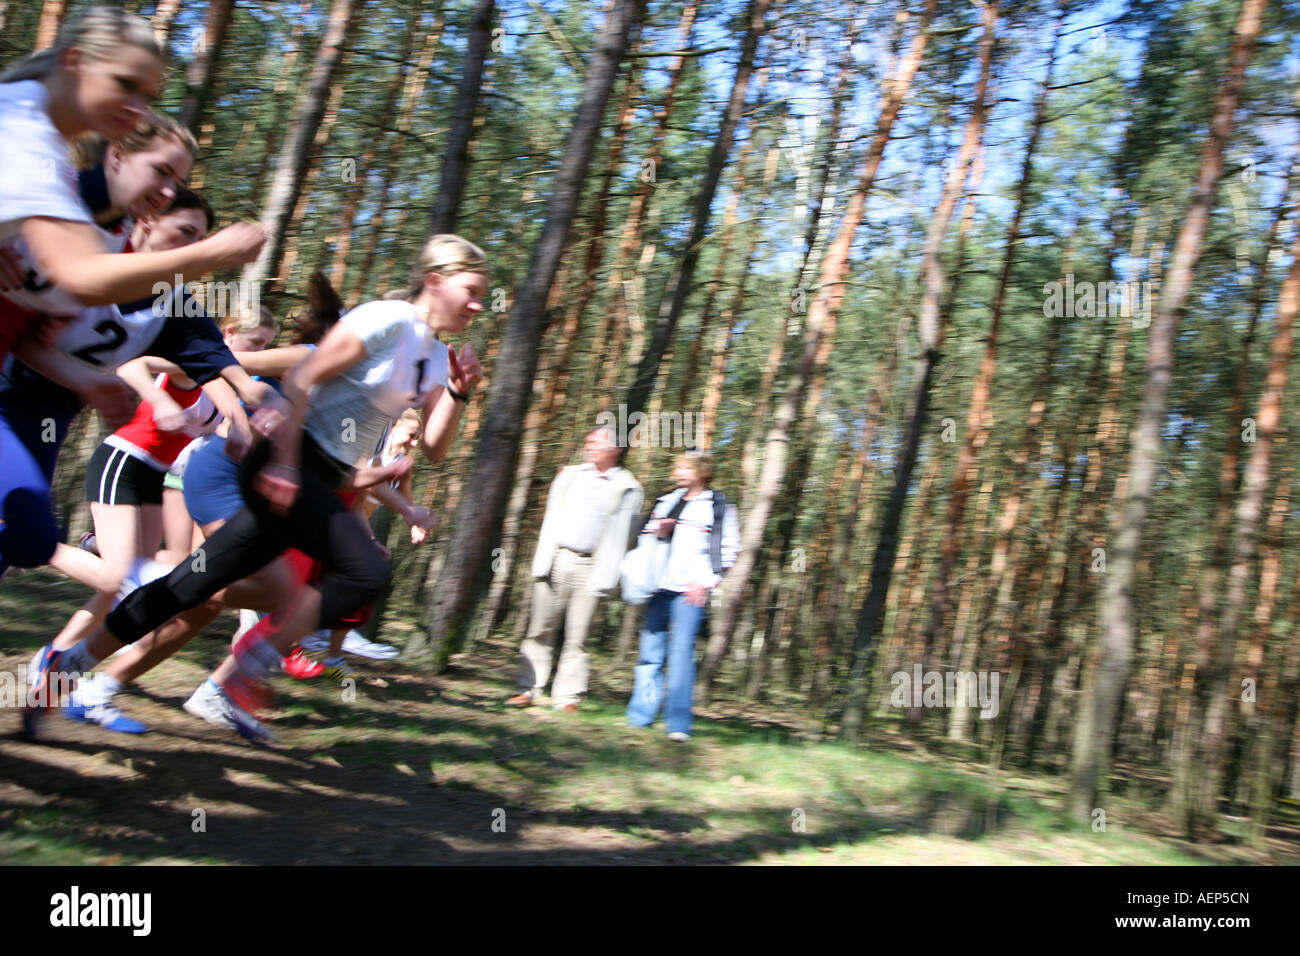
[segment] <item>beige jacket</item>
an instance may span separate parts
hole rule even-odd
[[[592,572],[588,587],[591,592],[598,595],[613,593],[620,581],[620,566],[635,528],[643,502],[643,487],[628,470],[618,466],[610,480],[611,503],[593,556]],[[552,482],[548,495],[544,517],[532,566],[532,574],[535,579],[545,579],[549,574],[556,550],[565,496],[574,478],[583,471],[595,471],[595,465],[585,464],[564,467]]]

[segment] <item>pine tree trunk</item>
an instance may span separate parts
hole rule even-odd
[[[824,627],[819,628],[811,655],[811,680],[808,698],[811,709],[817,712],[824,705],[833,645],[838,628],[841,607],[846,600],[848,560],[852,552],[863,501],[869,497],[875,471],[867,467],[879,420],[883,412],[882,382],[892,379],[898,352],[891,352],[890,366],[878,375],[871,391],[860,440],[861,449],[854,458],[849,480],[848,511],[838,525],[827,562],[827,568],[831,581]]]
[[[151,18],[151,23],[154,28],[155,36],[164,50],[169,46],[177,15],[181,5],[180,0],[160,0]]]
[[[1256,555],[1257,536],[1270,476],[1275,437],[1281,418],[1293,348],[1293,326],[1300,303],[1300,236],[1291,247],[1292,265],[1280,291],[1264,391],[1258,403],[1255,436],[1236,508],[1232,552],[1225,605],[1218,639],[1204,682],[1206,690],[1196,699],[1206,701],[1203,721],[1194,722],[1192,738],[1200,742],[1196,816],[1208,822],[1216,811],[1229,720],[1228,700],[1242,698],[1242,685],[1230,678],[1240,623],[1245,610],[1246,592]]]
[[[823,214],[830,212],[835,200],[828,207],[825,201],[836,153],[842,133],[844,108],[851,91],[851,81],[855,68],[851,53],[859,27],[855,20],[845,38],[845,58],[838,73],[835,87],[831,95],[830,121],[820,148],[815,170],[816,185],[812,190],[813,205],[807,217],[801,260],[796,271],[796,279],[786,320],[777,330],[769,350],[757,393],[752,419],[756,423],[766,422],[777,374],[783,363],[788,340],[799,322],[810,268],[814,266],[813,254],[819,234],[824,232]],[[760,430],[756,427],[746,441],[742,453],[742,486],[740,500],[746,503],[750,500],[757,475],[757,450]],[[803,205],[796,202],[796,215]]]
[[[606,224],[614,177],[620,165],[625,141],[635,115],[635,100],[640,88],[638,68],[628,79],[618,111],[619,121],[607,155],[602,185],[596,196],[586,248],[582,282],[575,296],[565,295],[563,278],[556,278],[547,307],[553,309],[565,302],[565,320],[557,335],[558,347],[545,350],[551,357],[549,372],[544,372],[542,398],[529,410],[519,460],[503,525],[500,569],[494,573],[491,589],[476,631],[477,635],[484,636],[505,618],[516,558],[520,551],[524,511],[534,494],[543,423],[553,429],[555,420],[564,405],[572,351],[578,340],[581,320],[595,293],[597,276],[604,257]]]
[[[1102,609],[1103,645],[1096,672],[1094,692],[1077,727],[1072,773],[1071,812],[1078,821],[1089,820],[1111,770],[1111,748],[1134,648],[1133,584],[1156,471],[1172,367],[1174,338],[1199,256],[1236,109],[1267,0],[1244,0],[1234,35],[1229,75],[1216,96],[1210,139],[1202,154],[1194,198],[1181,228],[1171,264],[1150,329],[1145,388],[1132,439],[1128,483],[1116,500],[1117,532],[1108,565]]]
[[[262,224],[268,237],[258,260],[245,267],[242,278],[245,282],[276,283],[281,278],[277,272],[285,249],[286,232],[303,187],[314,144],[329,102],[329,95],[339,71],[350,36],[366,0],[333,0],[329,18],[329,25],[316,56],[308,88],[294,116],[288,137],[281,152],[262,217]]]
[[[432,234],[455,232],[458,211],[467,177],[469,160],[468,149],[479,99],[495,8],[495,0],[477,0],[471,19],[462,75],[440,173],[439,188],[434,200],[431,221]]]
[[[611,302],[607,311],[608,317],[597,332],[595,354],[604,354],[608,358],[593,369],[582,392],[593,397],[585,417],[593,420],[595,412],[606,410],[618,371],[623,361],[624,343],[632,317],[633,304],[629,300],[629,288],[636,289],[636,282],[627,276],[635,251],[643,246],[643,230],[650,199],[655,187],[657,168],[672,116],[672,111],[688,59],[687,55],[678,55],[668,65],[668,83],[663,101],[656,113],[656,125],[646,157],[642,161],[637,192],[633,195],[625,219],[618,250],[606,284]],[[695,2],[686,2],[678,28],[678,50],[688,51],[697,9]]]
[[[343,289],[346,277],[347,263],[357,225],[356,217],[363,198],[369,173],[385,136],[377,132],[369,141],[365,150],[351,172],[350,178],[345,177],[344,182],[348,187],[339,220],[340,227],[335,241],[333,257],[329,272],[331,284],[337,289]],[[406,80],[400,65],[394,71],[385,87],[376,116],[377,130],[387,130],[392,124],[398,105],[398,96]],[[413,11],[402,34],[399,56],[403,67],[411,54],[410,42],[415,30],[415,15]],[[382,220],[382,212],[376,219]]]
[[[417,63],[407,78],[394,134],[386,139],[385,160],[376,208],[382,210],[387,209],[388,199],[397,174],[398,162],[407,138],[405,134],[411,129],[415,110],[427,82],[432,61],[444,30],[443,7],[440,3],[435,9],[433,22],[427,34]],[[353,281],[344,296],[345,302],[355,305],[367,288],[383,229],[383,214],[376,216]],[[400,214],[395,235],[400,236],[410,211],[404,208]],[[391,257],[386,263],[386,269],[392,267]],[[382,279],[378,284],[383,287]]]
[[[696,432],[696,443],[700,448],[711,449],[721,406],[727,356],[734,337],[738,318],[743,314],[760,239],[758,231],[754,229],[751,233],[742,262],[740,277],[732,296],[728,298],[721,310],[719,327],[714,337],[709,370],[702,397]],[[778,152],[775,147],[769,149],[763,183],[764,191],[769,190],[775,176]]]
[[[901,272],[897,278],[889,313],[899,315],[898,331],[888,359],[882,360],[869,392],[860,441],[862,450],[856,458],[847,498],[850,508],[840,525],[829,559],[829,572],[832,576],[827,619],[815,643],[809,702],[816,713],[824,708],[839,639],[839,624],[842,608],[851,601],[850,571],[857,568],[851,559],[859,525],[869,526],[869,520],[861,519],[862,501],[869,501],[875,470],[868,468],[868,459],[884,414],[887,396],[894,384],[900,355],[907,338],[912,316],[908,310],[898,307],[905,290]],[[915,251],[910,232],[904,244],[906,260],[913,258]]]
[[[260,161],[251,179],[248,194],[254,197],[262,196],[276,158],[279,153],[296,99],[293,91],[301,81],[296,65],[302,52],[302,43],[313,6],[313,0],[301,0],[296,14],[293,18],[282,59],[277,66],[275,83],[271,95],[271,121],[261,135]],[[249,116],[240,135],[240,143],[253,136],[259,125],[256,116]],[[202,185],[199,173],[203,166],[202,153],[193,176],[195,189]],[[211,127],[205,124],[205,132]]]
[[[109,432],[100,416],[91,408],[83,408],[71,422],[52,482],[51,497],[57,506],[60,524],[67,529],[66,540],[76,541],[84,531],[94,529],[84,491],[86,466],[94,452]]]
[[[53,46],[59,29],[68,11],[66,0],[44,0],[41,14],[38,24],[35,44],[33,48],[36,52]]]
[[[1000,325],[1020,237],[1020,229],[1032,182],[1033,160],[1045,124],[1048,94],[1051,87],[1063,20],[1058,22],[1045,76],[1041,87],[1019,176],[1015,208],[1007,233],[1000,277],[991,307],[991,316],[983,356],[971,394],[963,443],[959,454],[949,495],[939,562],[928,622],[925,629],[922,662],[923,670],[929,670],[935,644],[949,614],[950,596],[949,580],[955,570],[959,529],[964,517],[966,500],[978,470],[976,462],[992,428],[991,398],[995,373]]]
[[[535,512],[539,490],[535,481],[544,444],[543,425],[553,426],[559,379],[563,372],[573,340],[566,333],[577,333],[577,320],[571,312],[563,327],[552,325],[543,341],[541,354],[547,357],[546,364],[536,372],[532,390],[541,396],[531,403],[527,414],[504,520],[499,554],[494,558],[492,584],[473,637],[474,642],[485,637],[505,616],[512,582],[516,579],[521,593],[527,595],[530,576],[522,564],[516,569],[516,558],[535,542],[535,536],[526,535],[523,528],[525,514]],[[561,267],[548,296],[546,310],[551,314],[565,298],[568,268],[567,262]]]
[[[500,533],[509,483],[519,451],[519,440],[530,397],[545,320],[545,302],[557,271],[605,109],[633,28],[645,14],[643,0],[615,0],[605,21],[587,72],[583,96],[558,171],[544,226],[527,271],[516,292],[500,354],[495,356],[493,381],[469,481],[475,493],[465,498],[458,510],[447,551],[458,556],[454,564],[444,566],[435,591],[433,612],[425,640],[408,645],[408,654],[431,651],[435,668],[441,672],[466,635],[480,587],[486,583],[487,559]]]
[[[952,657],[941,657],[940,662],[961,672],[972,673],[979,658],[982,643],[980,634],[976,633],[967,639],[963,609],[969,615],[969,603],[979,589],[976,582],[980,561],[985,549],[983,544],[987,528],[995,477],[991,472],[985,478],[978,497],[974,524],[967,552],[966,577],[970,579],[963,591],[964,608],[959,606],[957,626],[950,645]],[[946,734],[953,740],[969,741],[969,724],[972,713],[971,707],[952,707]]]
[[[343,91],[343,84],[337,84],[331,89],[325,113],[311,147],[311,153],[295,207],[286,227],[285,249],[280,266],[281,275],[291,278],[295,276],[295,267],[299,259],[302,228],[310,198],[323,168],[317,160],[324,145],[328,140],[338,117]],[[303,269],[302,274],[308,276],[312,274],[313,269]],[[306,283],[299,283],[300,287]]]
[[[928,0],[910,49],[890,81],[876,128],[863,163],[857,187],[850,201],[836,237],[831,244],[821,268],[818,291],[810,307],[801,360],[789,383],[767,439],[767,449],[757,486],[756,499],[745,522],[741,552],[727,577],[723,598],[724,603],[708,643],[700,680],[702,698],[714,680],[739,615],[775,498],[785,478],[787,447],[792,424],[796,421],[824,345],[833,342],[837,317],[845,292],[844,282],[853,238],[864,217],[867,198],[871,192],[895,120],[922,59],[929,36],[929,25],[936,3]]]
[[[835,465],[830,472],[829,486],[820,500],[821,511],[807,545],[796,552],[790,546],[793,541],[793,527],[800,511],[792,502],[787,521],[778,534],[781,546],[769,549],[769,561],[761,587],[762,597],[758,605],[764,616],[763,637],[750,659],[746,695],[752,701],[761,695],[769,657],[776,654],[786,628],[785,622],[796,617],[810,577],[820,579],[826,567],[827,549],[823,544],[828,538],[827,529],[833,510],[833,503],[839,501],[851,466],[843,458],[853,456],[850,444],[842,449],[842,456],[830,456]],[[798,583],[795,595],[789,595],[782,572],[787,565]],[[820,444],[825,445],[834,439],[828,432]],[[809,562],[809,549],[821,555]],[[804,475],[794,472],[799,477],[802,490]]]
[[[1073,550],[1069,535],[1061,529],[1066,517],[1065,502],[1072,484],[1076,461],[1075,446],[1083,427],[1069,428],[1057,456],[1061,469],[1061,476],[1036,548],[1029,548],[1027,556],[1019,557],[1027,549],[1022,547],[1016,553],[1001,587],[995,588],[991,582],[986,592],[990,601],[1006,601],[1013,610],[1006,624],[1000,624],[1004,632],[1009,628],[1018,646],[1012,651],[1017,654],[1024,635],[1031,635],[1033,654],[1028,656],[1029,680],[1041,688],[1041,694],[1029,709],[1023,724],[1023,754],[1026,766],[1030,765],[1054,693],[1056,674],[1062,664],[1064,632],[1060,601],[1064,598],[1064,584],[1055,594],[1057,601],[1048,602],[1051,589],[1044,587],[1060,573],[1065,581],[1076,563],[1071,561]],[[1087,394],[1092,394],[1100,382],[1102,352],[1098,350],[1086,382]],[[1021,579],[1019,568],[1023,565],[1029,569],[1028,582],[1020,595],[1013,590],[1015,582]],[[1045,438],[1040,450],[1040,458],[1049,458],[1052,444]],[[997,620],[998,609],[990,609],[986,614],[986,624]],[[1040,475],[1035,484],[1047,494],[1045,476]]]
[[[812,207],[808,212],[786,321],[776,329],[751,417],[754,424],[767,421],[770,400],[775,393],[772,386],[784,358],[786,345],[793,332],[799,329],[812,269],[823,249],[835,201],[835,195],[826,203],[835,155],[839,148],[842,129],[844,105],[851,91],[852,59],[847,53],[831,96],[830,122],[821,144],[815,169],[809,179],[815,179],[815,186],[809,186],[810,197],[796,194],[796,216],[812,198]],[[798,510],[808,466],[809,442],[801,442],[794,465],[786,470],[786,486],[781,496],[782,511],[791,517],[778,523],[780,528],[774,547],[779,554],[788,550],[794,517]],[[791,427],[798,434],[809,434],[818,412],[826,367],[832,348],[832,337],[826,336],[814,360],[813,380],[804,402],[798,427]],[[758,426],[751,428],[742,452],[742,508],[748,513],[758,469],[757,449],[760,432]],[[851,50],[857,35],[858,24],[854,21],[845,39],[846,50]]]
[[[1297,712],[1300,708],[1300,643],[1293,640],[1278,641],[1270,673],[1278,674],[1275,686],[1265,689],[1257,720],[1262,724],[1260,738],[1255,744],[1256,756],[1251,812],[1253,820],[1251,835],[1252,842],[1259,843],[1265,835],[1273,806],[1280,789],[1285,790],[1284,774],[1286,761],[1285,748],[1291,737],[1290,727],[1297,726]],[[1293,622],[1300,618],[1300,587],[1293,587],[1290,605],[1282,618]],[[1269,635],[1272,621],[1256,617],[1256,628],[1262,643]],[[1300,773],[1300,751],[1292,754],[1293,774]],[[1283,494],[1279,489],[1278,502],[1282,502]],[[1290,790],[1293,797],[1297,795],[1294,785]],[[1280,551],[1280,540],[1275,544]]]
[[[991,62],[995,7],[987,4],[984,9],[986,31],[981,50],[981,69],[970,120],[967,124],[959,157],[966,162],[955,162],[948,176],[939,208],[928,232],[922,270],[925,288],[918,322],[922,353],[918,361],[903,443],[895,468],[894,483],[886,504],[871,565],[868,591],[861,608],[851,649],[848,678],[840,692],[843,710],[840,734],[848,740],[858,737],[869,690],[873,645],[883,626],[888,592],[899,547],[899,526],[928,411],[930,392],[953,296],[944,296],[944,283],[940,255],[949,220],[969,176],[973,176],[978,159],[978,145],[983,129],[987,80]],[[964,221],[958,244],[958,264],[952,286],[960,279],[967,225]]]
[[[676,406],[684,410],[691,407],[691,398],[699,368],[704,343],[710,338],[711,324],[715,313],[718,294],[724,279],[735,231],[740,196],[744,193],[746,184],[743,172],[745,157],[743,149],[737,164],[737,181],[723,216],[721,246],[714,272],[707,286],[705,299],[701,309],[699,327],[692,339],[686,367],[678,391]],[[746,148],[752,143],[747,140]]]
[[[1241,723],[1243,783],[1251,791],[1252,841],[1257,844],[1262,840],[1272,802],[1273,780],[1273,723],[1271,716],[1278,704],[1282,681],[1276,678],[1269,680],[1264,675],[1282,675],[1281,654],[1274,654],[1273,666],[1265,670],[1264,666],[1273,615],[1278,602],[1278,583],[1281,576],[1281,539],[1285,520],[1290,509],[1293,467],[1289,465],[1278,483],[1265,534],[1261,542],[1259,598],[1249,630],[1250,639],[1241,673],[1241,684],[1235,689],[1241,691]]]
[[[1201,568],[1195,600],[1190,609],[1196,637],[1191,659],[1184,662],[1180,685],[1188,688],[1188,696],[1175,730],[1174,779],[1171,788],[1171,805],[1186,831],[1192,831],[1199,825],[1199,812],[1193,795],[1202,772],[1193,757],[1197,744],[1192,723],[1203,708],[1204,685],[1198,685],[1198,677],[1208,665],[1218,637],[1217,616],[1223,568],[1228,558],[1227,549],[1234,502],[1238,489],[1242,443],[1242,425],[1251,366],[1251,353],[1258,325],[1266,301],[1269,256],[1273,251],[1281,223],[1290,210],[1291,182],[1296,162],[1294,158],[1285,180],[1288,185],[1276,210],[1254,274],[1251,314],[1239,347],[1239,357],[1226,421],[1227,443],[1220,465],[1209,553]]]
[[[900,668],[908,646],[909,614],[918,606],[923,595],[917,583],[924,573],[922,562],[928,551],[929,536],[939,522],[932,520],[931,510],[934,489],[945,458],[932,449],[916,493],[912,500],[909,525],[896,550],[897,555],[892,570],[893,576],[898,579],[896,608],[889,640],[881,656],[885,673],[893,673]],[[879,714],[883,716],[888,710],[883,702]],[[870,671],[863,673],[866,679],[870,678]],[[897,527],[902,527],[900,518]]]
[[[1119,453],[1121,406],[1132,319],[1120,318],[1102,336],[1112,344],[1107,364],[1105,393],[1096,413],[1086,454],[1087,465],[1076,509],[1070,513],[1070,523],[1060,537],[1065,555],[1050,570],[1050,585],[1044,594],[1039,619],[1044,632],[1045,662],[1045,685],[1052,688],[1055,671],[1069,654],[1065,623],[1082,611],[1098,553],[1106,537],[1093,535],[1106,493],[1108,469]],[[1038,734],[1051,732],[1053,715],[1064,711],[1050,700],[1037,723],[1031,721],[1027,750],[1032,754]],[[1128,255],[1134,262],[1142,259],[1148,232],[1146,215],[1139,210]],[[1084,403],[1098,391],[1104,352],[1098,348],[1082,394]],[[1160,247],[1157,243],[1145,258],[1152,289],[1159,288]],[[1053,514],[1064,514],[1064,502],[1070,491],[1069,482],[1059,484]],[[1067,468],[1074,458],[1074,437],[1070,438],[1061,458]],[[1072,611],[1066,607],[1073,597]],[[1086,428],[1081,422],[1078,435]]]
[[[198,134],[213,89],[216,65],[219,61],[234,11],[235,0],[210,0],[202,39],[185,77],[186,92],[177,116],[178,122]]]
[[[1022,634],[1027,632],[1021,621],[1022,611],[1032,605],[1044,579],[1043,562],[1034,563],[1031,585],[1024,596],[1015,594],[1025,548],[1024,537],[1014,534],[1019,522],[1030,526],[1030,520],[1020,521],[1021,508],[1025,498],[1028,460],[1035,450],[1051,393],[1065,315],[1063,308],[1053,317],[1047,333],[1046,352],[1031,400],[1024,432],[1011,466],[1010,487],[1006,490],[997,523],[997,536],[992,549],[987,582],[976,584],[978,557],[982,549],[977,549],[968,556],[965,587],[960,598],[952,643],[965,642],[977,586],[982,592],[986,618],[971,642],[978,646],[990,624],[994,632],[987,642],[995,654],[1011,663],[1020,677],[1027,665],[1031,685],[1039,678],[1038,660],[1029,655]],[[1073,229],[1065,244],[1062,277],[1072,274]],[[1008,713],[1019,681],[1009,682],[1002,698],[1002,713]],[[1000,720],[995,736],[998,749],[1005,741],[1006,724]],[[1058,508],[1050,519],[1046,539],[1051,540],[1060,513]],[[1063,475],[1068,476],[1074,461],[1068,452],[1062,459]],[[1044,435],[1039,457],[1047,457],[1053,443]],[[965,711],[957,707],[951,726],[957,726]],[[940,659],[950,663],[957,654],[940,653]],[[1045,680],[1036,685],[1045,694],[1051,683]],[[969,671],[968,662],[964,658],[958,670]],[[1099,361],[1094,363],[1094,373],[1100,370]],[[1033,487],[1042,482],[1041,474]],[[1069,483],[1063,478],[1062,490]],[[1031,506],[1027,518],[1034,514]]]
[[[658,319],[649,347],[640,359],[635,379],[625,396],[626,415],[644,411],[659,372],[660,364],[666,352],[690,291],[701,245],[708,235],[713,200],[743,110],[758,43],[768,28],[767,11],[773,0],[751,0],[746,15],[747,30],[741,44],[741,51],[723,120],[706,165],[704,181],[695,199],[690,232],[681,258],[674,268],[661,299]]]

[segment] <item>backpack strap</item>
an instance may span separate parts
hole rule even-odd
[[[632,547],[642,531],[646,528],[654,514],[660,499],[656,499],[648,510],[638,526],[634,528],[630,537],[629,547]],[[677,519],[687,503],[684,495],[660,518]],[[671,489],[668,494],[672,493]]]
[[[712,568],[715,574],[723,575],[721,554],[722,532],[723,521],[725,517],[725,510],[728,503],[725,495],[722,491],[713,489],[713,521],[710,538],[710,553]]]

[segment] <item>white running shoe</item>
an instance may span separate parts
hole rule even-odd
[[[214,694],[209,681],[205,681],[183,705],[183,710],[212,724],[234,730],[251,741],[259,743],[269,742],[273,739],[272,734],[258,719],[240,707],[219,687]]]
[[[345,637],[342,647],[344,652],[372,659],[383,660],[396,658],[399,654],[399,649],[395,646],[368,641],[358,630],[351,630]]]
[[[360,632],[354,629],[348,632],[342,644],[342,652],[371,659],[385,660],[397,658],[400,652],[395,646],[368,641]],[[325,651],[329,648],[329,630],[325,628],[303,638],[299,643],[304,650],[313,653]]]
[[[208,687],[206,681],[200,685],[183,705],[183,709],[190,714],[215,725],[224,727],[232,730],[236,729],[235,723],[226,713],[222,705],[224,696],[221,692],[212,693]]]

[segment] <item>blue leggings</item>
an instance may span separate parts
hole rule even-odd
[[[12,401],[0,401],[0,556],[0,578],[12,566],[27,568],[48,564],[63,536],[53,512],[50,488],[60,448],[67,434],[71,419],[39,414]]]

